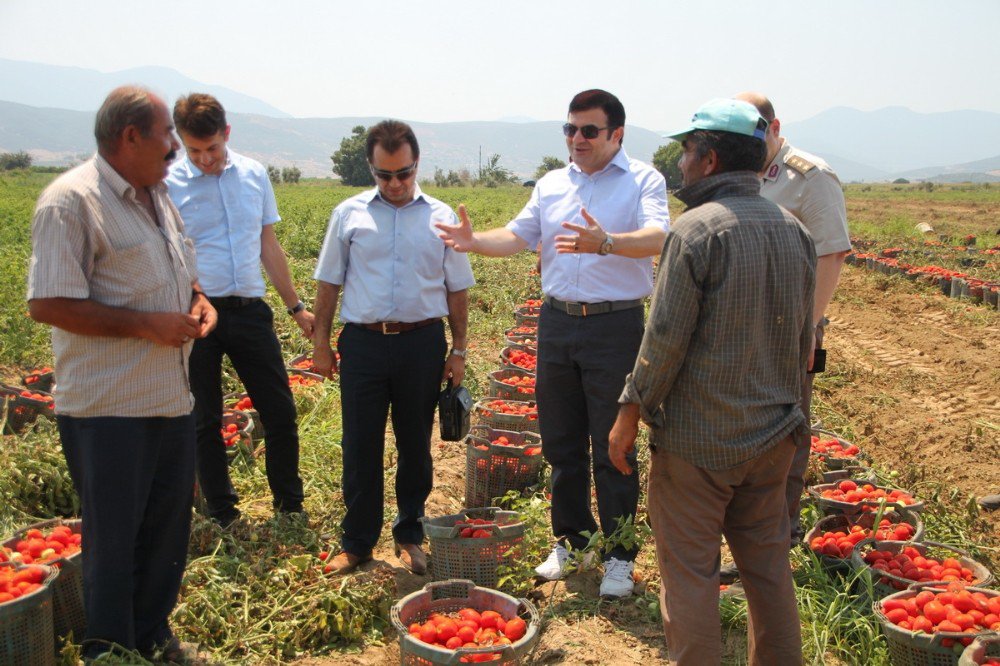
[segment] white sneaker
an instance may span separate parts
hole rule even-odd
[[[634,568],[634,563],[630,561],[624,561],[611,557],[605,564],[605,572],[600,587],[600,596],[616,598],[625,597],[632,594],[634,587],[632,576]]]
[[[561,544],[557,543],[545,561],[534,569],[538,577],[551,581],[560,580],[564,577],[566,573],[576,565],[578,569],[586,569],[593,565],[595,553],[591,552],[581,553],[576,551],[572,554]]]

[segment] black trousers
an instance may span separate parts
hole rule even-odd
[[[595,533],[597,526],[591,511],[591,461],[601,529],[607,537],[614,532],[619,518],[636,516],[639,495],[639,482],[634,453],[629,457],[634,473],[625,477],[611,463],[608,451],[608,437],[618,413],[618,402],[626,377],[633,368],[643,336],[643,307],[584,317],[572,316],[545,304],[542,308],[539,324],[536,396],[543,455],[552,467],[552,522],[554,536],[578,549],[585,547],[588,541],[581,532]],[[615,546],[603,555],[623,560],[634,560],[638,550]]]
[[[218,325],[206,338],[196,340],[189,360],[191,392],[194,396],[197,433],[197,471],[199,484],[207,503],[210,517],[225,523],[239,515],[236,505],[238,498],[230,479],[226,453],[220,431],[223,405],[221,383],[222,357],[227,355],[260,416],[266,434],[265,465],[274,508],[279,511],[297,512],[302,510],[303,486],[298,472],[299,450],[295,403],[289,385],[280,346],[273,328],[273,312],[262,299],[242,307],[218,310]]]
[[[108,650],[110,641],[129,649],[149,650],[173,638],[167,619],[175,606],[186,561],[194,486],[195,436],[193,415],[171,418],[131,418],[109,417],[79,418],[60,415],[57,419],[63,448],[72,480],[82,502],[82,567],[85,607],[88,624],[84,656],[92,657]]]
[[[385,430],[390,409],[397,456],[395,487],[397,514],[391,529],[396,542],[419,544],[423,541],[423,527],[419,520],[424,514],[424,504],[434,484],[430,444],[436,406],[447,349],[442,321],[425,327],[393,335],[386,335],[349,324],[344,326],[338,340],[343,428],[343,470],[342,483],[346,512],[342,525],[342,546],[345,551],[362,556],[371,552],[378,541],[384,522],[384,468]]]

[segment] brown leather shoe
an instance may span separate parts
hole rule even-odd
[[[415,544],[396,544],[395,549],[396,554],[405,569],[416,575],[424,575],[427,571],[427,560],[426,556],[419,545]]]
[[[334,557],[327,560],[327,564],[324,567],[324,572],[332,574],[344,574],[352,572],[360,565],[372,560],[372,554],[358,555],[344,551]]]

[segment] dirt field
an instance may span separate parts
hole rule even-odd
[[[924,478],[959,488],[961,500],[1000,491],[1000,316],[977,306],[964,305],[901,280],[890,280],[859,268],[845,267],[838,294],[828,313],[831,322],[826,337],[831,374],[817,382],[817,396],[823,404],[817,412],[827,425],[849,433],[876,461],[890,469],[923,468]],[[534,663],[589,664],[653,664],[667,658],[660,627],[646,612],[648,596],[620,602],[595,604],[601,574],[591,571],[537,587],[533,596],[547,624]],[[435,446],[436,486],[427,510],[432,516],[455,512],[462,508],[464,453],[458,445]],[[338,663],[373,665],[399,663],[398,646],[394,644],[369,646],[359,654],[301,662],[315,666]],[[387,546],[376,553],[377,562],[367,566],[393,566],[398,572],[399,597],[419,588],[427,581],[404,572]],[[638,570],[645,579],[658,579],[649,547],[641,554]],[[741,661],[743,646],[735,636],[728,651],[733,660]],[[989,529],[1000,535],[1000,516],[986,516]]]

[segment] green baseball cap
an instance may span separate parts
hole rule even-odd
[[[730,132],[757,138],[763,141],[768,124],[753,105],[744,101],[726,98],[718,98],[710,101],[701,106],[693,116],[689,127],[678,132],[664,135],[663,137],[681,141],[690,133],[697,130],[718,131]]]

